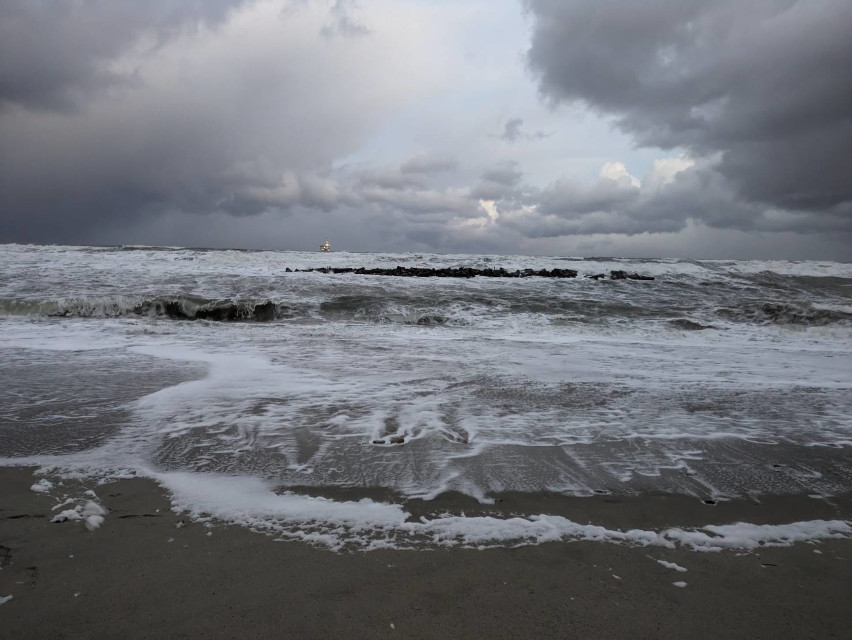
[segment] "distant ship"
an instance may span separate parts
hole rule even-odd
[[[329,252],[330,250],[330,244],[328,240],[327,240],[322,244],[320,245],[319,250],[323,252]]]

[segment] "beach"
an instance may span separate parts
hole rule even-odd
[[[295,638],[852,640],[852,73],[852,2],[509,0],[285,0],[0,2],[0,640]]]
[[[396,638],[847,638],[852,627],[852,596],[849,586],[852,540],[831,540],[744,552],[666,549],[590,541],[551,542],[535,546],[484,549],[444,548],[337,552],[217,523],[208,526],[171,511],[167,495],[151,480],[125,479],[97,486],[85,481],[65,481],[63,490],[73,493],[92,488],[107,511],[103,525],[93,531],[74,521],[51,523],[55,499],[29,489],[40,478],[27,468],[0,469],[2,487],[0,596],[14,596],[0,607],[0,635],[5,638]],[[581,499],[583,506],[555,505],[570,499],[541,495],[528,498],[533,511],[548,502],[552,510],[583,509],[593,521],[650,525],[702,517],[706,521],[749,516],[750,521],[784,521],[849,515],[850,496],[827,501],[774,500],[764,504],[697,505],[691,514],[683,514],[684,503],[676,496],[621,501],[615,498]],[[515,495],[512,510],[524,506],[524,497]],[[662,566],[660,559],[687,571]],[[440,507],[451,508],[451,497]]]
[[[837,262],[735,261],[470,255],[223,251],[158,247],[84,247],[4,245],[0,262],[0,638],[282,638],[848,638],[852,628],[849,580],[852,551],[852,375],[852,265]]]

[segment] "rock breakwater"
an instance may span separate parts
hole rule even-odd
[[[480,269],[467,267],[449,268],[425,268],[396,266],[396,268],[336,268],[330,267],[299,269],[292,270],[288,267],[285,272],[312,272],[342,274],[371,275],[405,277],[471,278],[476,277],[509,278],[541,277],[550,278],[577,278],[578,272],[571,269],[543,269],[539,270],[529,269],[510,271],[503,268],[490,268]],[[595,279],[606,278],[614,280],[628,279],[635,280],[654,280],[654,277],[620,271],[611,271],[609,275],[601,274],[587,276]]]

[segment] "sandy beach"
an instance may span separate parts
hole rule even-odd
[[[834,540],[749,552],[703,552],[584,541],[551,543],[510,549],[446,549],[339,553],[297,542],[281,542],[241,527],[199,524],[171,511],[167,495],[152,481],[130,478],[99,486],[68,480],[62,489],[73,495],[92,488],[108,512],[102,527],[90,532],[79,522],[51,523],[56,499],[31,490],[34,469],[4,468],[0,472],[3,490],[0,508],[0,596],[14,596],[0,607],[0,635],[4,638],[396,638],[848,638],[852,629],[852,592],[848,589],[852,540]],[[828,501],[778,497],[760,503],[732,502],[709,507],[696,500],[674,496],[576,498],[508,495],[494,508],[531,513],[542,507],[611,526],[662,526],[667,522],[789,522],[800,519],[849,517],[849,496]],[[431,509],[472,508],[444,495]],[[662,565],[659,560],[678,565],[686,572]],[[413,514],[425,505],[410,504]]]
[[[852,640],[852,18],[852,2],[614,0],[214,0],[0,0],[0,634],[0,640],[178,639]]]

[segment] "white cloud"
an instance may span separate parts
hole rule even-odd
[[[685,156],[678,156],[658,159],[653,162],[652,170],[642,179],[641,184],[642,188],[661,188],[671,183],[677,174],[690,168],[695,166],[695,161]]]
[[[607,162],[601,167],[600,176],[613,181],[622,186],[631,186],[637,188],[641,187],[639,179],[629,173],[623,163],[615,161],[616,162]]]

